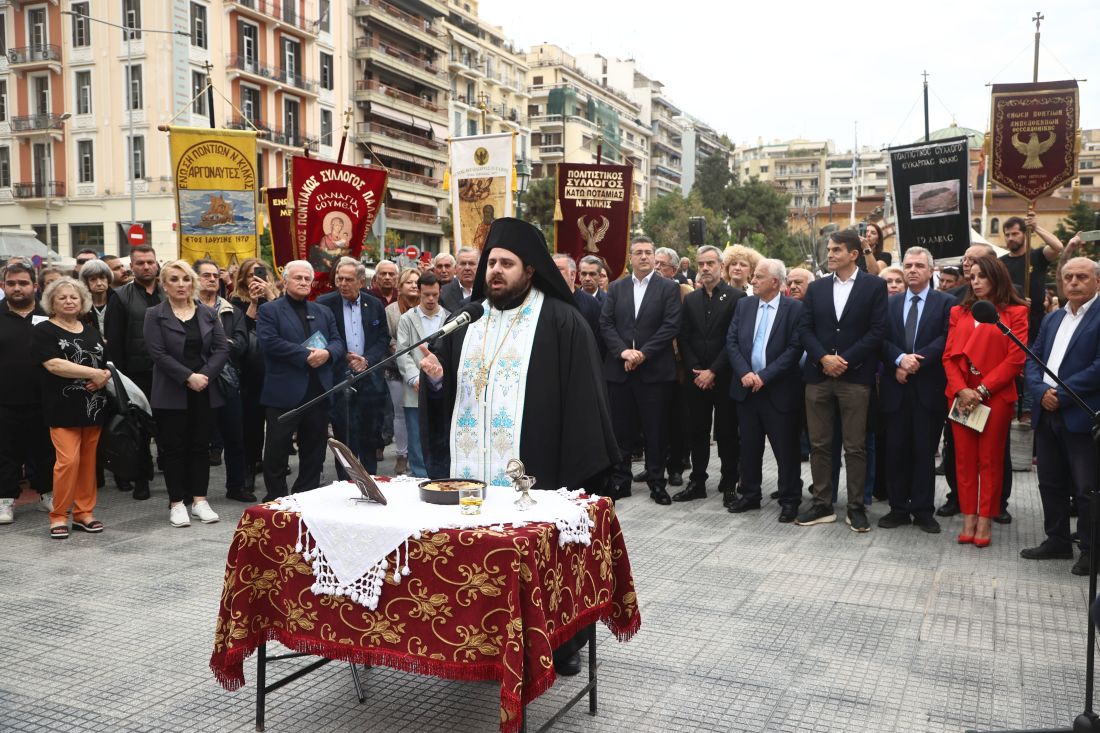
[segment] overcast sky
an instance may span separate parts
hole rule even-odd
[[[922,70],[929,73],[931,130],[950,125],[953,113],[959,125],[985,131],[990,105],[988,82],[1029,82],[1032,71],[1035,10],[1043,11],[1039,80],[1092,79],[1081,83],[1081,127],[1100,128],[1100,0],[926,0],[919,2],[884,0],[776,0],[754,3],[690,0],[657,3],[650,0],[480,0],[480,15],[525,49],[542,42],[556,43],[572,54],[596,52],[611,58],[634,58],[643,73],[664,82],[668,96],[686,112],[702,119],[738,143],[798,137],[834,140],[838,150],[851,149],[856,121],[860,147],[909,143],[923,135]]]

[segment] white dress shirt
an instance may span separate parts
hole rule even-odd
[[[655,273],[651,271],[649,274],[640,280],[634,275],[632,275],[634,302],[634,312],[636,318],[646,292],[650,281]]]
[[[834,307],[837,320],[840,320],[845,307],[851,293],[854,287],[854,283],[859,273],[858,267],[848,280],[841,280],[834,272],[833,281],[833,295]]]
[[[1065,314],[1054,337],[1048,361],[1049,370],[1061,376],[1060,371],[1061,363],[1064,359],[1068,346],[1076,330],[1087,311],[1096,300],[1098,296],[1095,296],[1087,302],[1081,305],[1076,314],[1074,314],[1069,303],[1064,307]],[[1057,384],[1052,377],[1044,372],[1043,382],[1052,387],[1057,388]]]

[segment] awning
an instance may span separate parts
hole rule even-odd
[[[426,119],[412,115],[412,126],[417,129],[423,130],[427,132],[432,132],[432,123]]]
[[[388,190],[393,199],[407,203],[435,208],[439,206],[440,199],[433,198],[426,196],[398,190],[391,187]]]
[[[60,259],[60,255],[50,249],[38,239],[33,231],[14,229],[0,229],[0,260],[15,256],[28,257],[40,256],[44,260],[55,261]]]
[[[402,151],[394,149],[386,145],[382,139],[372,141],[369,149],[382,156],[393,158],[418,165],[434,168],[446,165],[440,161],[426,158]]]
[[[450,136],[449,128],[444,124],[434,122],[430,122],[431,128],[435,139],[440,142],[445,142]]]
[[[372,114],[409,126],[413,126],[413,116],[409,114],[384,106],[384,105],[372,102],[370,110]]]

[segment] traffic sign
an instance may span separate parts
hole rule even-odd
[[[42,266],[42,257],[36,254],[31,257],[32,264],[37,268]]]
[[[128,229],[128,239],[131,247],[146,244],[146,235],[143,227],[139,224],[135,223]]]
[[[419,251],[417,247],[411,245],[405,248],[405,255],[409,260],[414,260],[419,256]]]

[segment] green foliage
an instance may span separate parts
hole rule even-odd
[[[699,192],[703,205],[712,211],[719,212],[725,209],[726,193],[734,179],[729,167],[727,157],[718,153],[705,158],[698,164],[693,191]]]
[[[441,227],[443,231],[443,236],[453,241],[454,239],[454,232],[453,205],[448,202],[446,213],[441,219]]]
[[[259,237],[259,251],[258,256],[274,271],[274,266],[270,228],[266,225]]]
[[[1088,202],[1081,201],[1071,206],[1067,216],[1061,220],[1053,233],[1064,243],[1068,242],[1076,232],[1090,230],[1095,227],[1096,217],[1096,212]]]
[[[553,222],[556,194],[556,180],[553,176],[530,180],[527,193],[523,195],[521,203],[523,208],[522,218],[540,227],[546,236],[548,241],[552,243]]]
[[[658,245],[670,247],[685,255],[689,247],[688,219],[694,216],[702,216],[706,221],[706,242],[720,248],[725,246],[727,237],[725,224],[717,213],[703,205],[701,194],[695,188],[686,199],[677,192],[667,194],[649,202],[641,223],[642,231]]]

